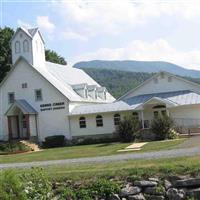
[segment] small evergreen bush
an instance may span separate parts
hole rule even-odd
[[[53,136],[49,136],[45,138],[44,146],[48,148],[59,147],[65,146],[65,136],[63,135],[55,135]]]
[[[119,136],[119,138],[120,138],[122,142],[130,142],[135,140],[136,135],[140,128],[140,124],[139,120],[134,118],[133,116],[129,115],[130,116],[125,116],[123,120],[121,121],[117,127],[117,130],[116,131]]]
[[[171,117],[167,116],[162,116],[160,115],[156,117],[155,116],[151,124],[151,129],[154,134],[155,132],[155,139],[158,140],[162,140],[167,139],[171,129],[172,129],[172,128],[174,124],[173,119]]]

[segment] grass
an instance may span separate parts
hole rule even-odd
[[[83,145],[83,146],[64,147],[60,148],[46,149],[42,151],[38,152],[29,153],[12,155],[1,155],[0,158],[0,163],[7,163],[26,162],[36,161],[53,160],[66,159],[75,158],[90,157],[101,156],[119,154],[116,150],[122,149],[126,147],[132,143],[109,143],[107,144]],[[144,146],[140,152],[155,151],[170,149],[172,149],[186,140],[185,139],[181,139],[179,140],[172,140],[162,141],[150,142]],[[134,153],[138,153],[136,152],[131,152]]]
[[[192,176],[196,176],[200,175],[200,156],[193,156],[189,157],[184,157],[163,159],[149,160],[134,160],[117,162],[109,163],[82,164],[64,165],[54,165],[44,168],[46,172],[50,179],[56,181],[60,181],[68,179],[76,181],[81,179],[81,181],[103,177],[108,178],[117,178],[122,179],[134,177],[149,177],[154,176],[165,177],[171,175],[186,175],[188,174]],[[19,169],[17,173],[22,173],[29,169],[23,169],[25,170]]]

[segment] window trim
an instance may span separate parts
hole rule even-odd
[[[82,117],[79,117],[79,128],[82,129],[83,128],[87,128],[86,119],[84,116],[80,116]]]
[[[115,113],[113,117],[114,121],[114,125],[117,126],[120,124],[121,119],[121,115],[118,113],[116,113],[116,115]]]
[[[43,101],[43,98],[42,89],[37,89],[33,90],[35,91],[35,101]],[[41,99],[37,99],[37,91],[41,91]]]
[[[13,104],[15,100],[15,93],[13,92],[8,92],[8,104]],[[13,102],[10,101],[10,95],[13,95],[14,99],[13,97]]]
[[[102,115],[97,115],[96,118],[96,127],[103,127],[103,119]]]
[[[17,40],[15,43],[15,53],[18,53],[16,54],[21,53],[21,46],[20,41]],[[18,45],[18,46],[17,47],[17,45]]]
[[[27,39],[26,38],[23,42],[23,52],[29,52],[29,44]]]

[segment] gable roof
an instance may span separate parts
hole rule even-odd
[[[9,115],[7,116],[11,115],[8,113],[10,112],[16,107],[18,107],[23,113],[24,114],[29,114],[33,115],[37,114],[37,112],[26,100],[22,99],[18,100],[14,100],[16,101],[10,106],[5,114],[5,115]]]
[[[96,82],[90,77],[82,70],[66,66],[67,65],[61,65],[48,62],[45,62],[45,66],[43,67],[36,67],[32,65],[22,56],[20,56],[15,63],[8,74],[6,76],[0,84],[0,86],[2,86],[9,76],[22,59],[24,61],[28,64],[27,65],[31,67],[44,78],[54,87],[62,94],[68,99],[71,101],[86,102],[93,102],[102,103],[111,102],[115,100],[109,93],[107,101],[104,101],[100,99],[95,100],[90,98],[89,99],[85,99],[80,96],[74,91],[72,86],[73,84],[77,84],[81,82],[91,84],[95,84],[100,85]]]
[[[26,35],[32,39],[33,39],[33,38],[37,32],[38,32],[38,33],[40,36],[43,42],[44,43],[45,43],[43,37],[40,32],[38,28],[24,29],[26,28],[20,27],[18,28],[17,29],[11,39],[11,41],[12,41],[20,30],[24,32],[25,34],[26,32]]]
[[[176,91],[160,93],[156,93],[140,95],[132,97],[129,98],[124,100],[127,104],[131,106],[144,104],[145,103],[149,101],[151,99],[156,98],[164,100],[166,100],[169,102],[173,103],[173,104],[178,106],[183,105],[196,104],[200,104],[200,94],[190,90],[183,90],[179,91]]]
[[[183,78],[170,73],[165,71],[161,71],[157,73],[145,81],[141,83],[141,84],[134,88],[129,91],[117,99],[119,100],[123,100],[125,97],[134,92],[140,88],[148,83],[155,78],[156,78],[162,74],[160,73],[164,73],[164,74],[175,78],[182,81],[186,82],[195,86],[198,86],[200,89],[200,85],[196,83]]]

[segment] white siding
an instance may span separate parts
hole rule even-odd
[[[23,60],[21,60],[1,87],[0,89],[1,93],[0,111],[1,125],[0,136],[6,135],[8,134],[7,125],[7,120],[4,115],[10,105],[8,105],[8,95],[7,97],[8,92],[15,92],[15,99],[24,99],[34,108],[38,111],[38,115],[39,139],[42,140],[47,136],[57,134],[62,134],[69,138],[70,138],[69,127],[69,123],[67,118],[68,110],[68,100],[56,89],[38,73]],[[59,110],[50,111],[46,111],[40,112],[40,104],[54,103],[55,102],[65,102],[65,109]],[[36,102],[34,93],[35,89],[42,89],[43,101]],[[29,87],[26,89],[22,89],[22,83],[26,82]]]
[[[114,113],[110,113],[96,114],[76,116],[72,116],[70,117],[70,121],[71,133],[72,137],[83,136],[91,136],[107,134],[111,134],[116,131],[114,124],[114,114],[118,113],[122,116],[121,117],[122,120],[125,115],[125,113],[116,112]],[[96,127],[96,117],[97,115],[101,115],[103,118],[103,127]],[[87,127],[85,128],[80,128],[79,125],[79,118],[82,116],[84,116],[86,119],[86,123]]]
[[[12,53],[12,59],[13,65],[19,57],[22,56],[30,63],[33,64],[33,58],[32,45],[31,38],[25,33],[24,33],[21,29],[12,41],[11,43]],[[23,49],[23,44],[24,40],[27,40],[29,45],[29,50],[28,52],[24,52]],[[21,49],[20,53],[15,53],[15,45],[16,41],[19,41]]]
[[[192,90],[198,92],[200,92],[200,86],[195,85],[191,83],[184,81],[181,80],[175,77],[172,77],[172,81],[168,83],[168,79],[169,75],[165,74],[163,79],[160,75],[157,77],[158,82],[156,83],[155,84],[154,80],[151,80],[147,83],[137,89],[131,93],[124,97],[124,99],[126,99],[135,96],[144,94],[159,93],[174,91],[185,90]]]

